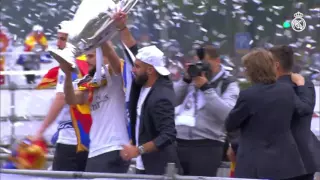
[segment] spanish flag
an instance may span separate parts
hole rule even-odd
[[[86,151],[88,151],[90,143],[90,137],[89,135],[92,123],[92,119],[90,111],[90,105],[93,99],[93,95],[94,89],[100,87],[99,85],[92,83],[90,83],[91,79],[89,76],[86,76],[82,78],[78,84],[78,90],[84,91],[88,91],[88,102],[85,104],[79,105],[81,104],[70,106],[70,112],[72,120],[72,124],[75,130],[75,131],[77,138],[77,152]],[[106,81],[104,79],[101,85],[106,85]]]
[[[48,45],[47,39],[43,33],[39,38],[37,38],[33,35],[28,35],[25,40],[24,44],[25,48],[24,51],[32,51],[35,46],[35,45],[39,44],[43,46],[47,47]]]
[[[92,122],[92,118],[90,112],[90,105],[88,104],[84,104],[82,105],[74,105],[70,106],[70,112],[72,120],[72,123],[76,133],[77,139],[77,152],[86,151],[88,151],[90,143],[89,133],[91,128]]]
[[[235,162],[231,162],[230,167],[230,175],[228,176],[233,177],[234,177],[235,173],[234,175],[235,171],[236,163]]]
[[[58,77],[59,67],[58,65],[57,67],[55,67],[51,69],[46,73],[41,81],[36,88],[37,89],[44,89],[56,86]]]
[[[81,76],[81,77],[78,78],[80,78],[84,76],[84,75],[88,74],[88,65],[86,61],[86,57],[85,55],[81,55],[83,56],[79,56],[76,60],[76,63],[80,72]]]
[[[9,44],[9,40],[7,35],[3,32],[0,29],[0,52],[6,52],[6,50]],[[5,56],[1,55],[0,56],[0,71],[4,71],[5,69]],[[0,75],[0,85],[6,84],[5,83],[5,75]]]

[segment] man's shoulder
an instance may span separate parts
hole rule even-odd
[[[164,87],[159,86],[161,87],[154,88],[152,92],[152,95],[157,98],[170,98],[174,96],[175,94],[174,89],[171,87],[162,86]]]
[[[232,91],[237,91],[234,93],[239,93],[240,89],[239,84],[237,78],[232,75],[227,75],[229,76],[226,76],[222,78],[221,93],[225,93],[227,89],[231,90]]]
[[[221,79],[225,82],[228,83],[237,82],[237,78],[235,76],[231,75],[226,75]]]
[[[249,96],[255,94],[262,91],[260,90],[264,88],[264,85],[260,85],[254,84],[245,89],[243,89],[240,91],[240,95],[243,97],[244,96]]]
[[[291,91],[293,90],[295,86],[292,82],[290,83],[276,82],[274,88],[276,91]]]
[[[153,89],[150,95],[150,97],[153,103],[157,103],[159,101],[167,101],[173,103],[173,102],[176,98],[175,97],[175,93],[173,88],[172,87],[164,86],[160,86]]]
[[[305,80],[305,85],[308,87],[312,88],[313,87],[314,89],[314,83],[313,82],[309,80]]]

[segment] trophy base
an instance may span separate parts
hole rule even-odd
[[[59,64],[64,63],[68,63],[72,68],[76,68],[76,63],[75,58],[76,58],[73,53],[68,49],[66,48],[62,50],[58,49],[52,49],[48,50],[50,54],[53,58],[59,62]]]

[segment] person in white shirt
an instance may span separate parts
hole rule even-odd
[[[92,124],[90,131],[90,142],[89,153],[86,170],[88,172],[126,173],[128,171],[129,163],[123,160],[120,156],[120,150],[122,149],[122,145],[129,143],[129,138],[127,130],[127,121],[125,117],[125,95],[123,86],[122,71],[123,63],[114,50],[110,42],[106,42],[101,45],[102,55],[105,66],[101,70],[102,78],[102,82],[107,82],[101,84],[100,87],[94,89],[92,99],[92,101],[88,101],[91,92],[85,91],[74,90],[72,83],[71,76],[72,68],[66,64],[60,64],[61,69],[66,73],[66,80],[64,90],[66,102],[71,105],[74,104],[79,104],[90,103],[91,108]],[[89,64],[90,73],[93,79],[97,77],[97,73],[95,71],[96,60],[100,55],[93,52],[87,54],[87,61]]]
[[[65,75],[61,69],[59,69],[55,96],[48,113],[40,128],[38,130],[34,138],[38,139],[42,138],[44,133],[53,122],[56,121],[58,122],[58,129],[56,133],[52,139],[52,143],[56,145],[55,153],[53,161],[52,169],[58,171],[84,171],[85,169],[88,154],[89,153],[85,151],[81,152],[77,152],[77,138],[72,124],[69,105],[66,104],[64,99],[65,97],[63,90],[64,85]],[[60,24],[57,36],[58,36],[57,46],[60,50],[65,48],[68,35],[65,30],[67,25],[68,21],[64,21]]]

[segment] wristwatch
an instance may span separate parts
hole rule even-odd
[[[144,148],[142,145],[140,146],[138,146],[138,150],[140,155],[144,154],[145,153]]]

